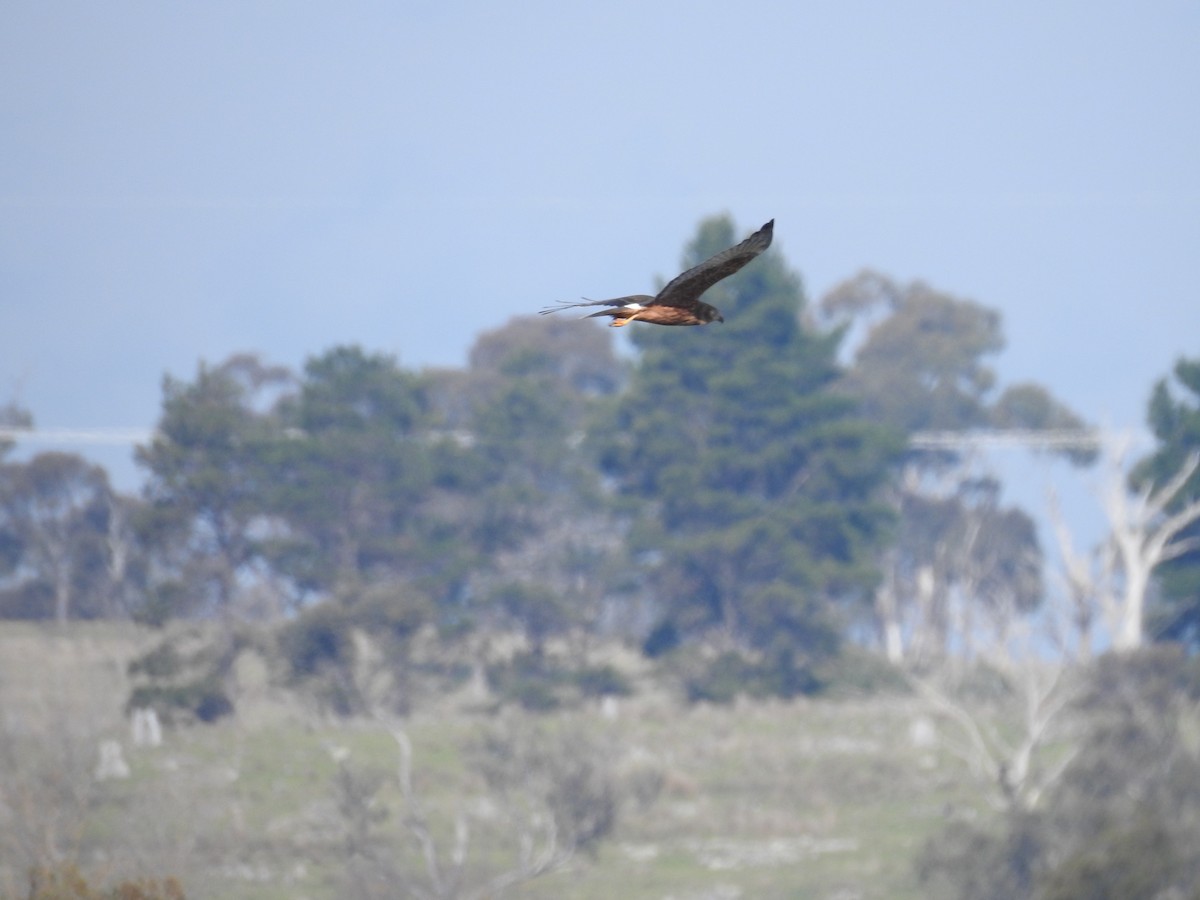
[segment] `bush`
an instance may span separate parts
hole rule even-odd
[[[633,693],[632,684],[612,666],[585,667],[573,670],[539,653],[516,654],[509,662],[490,666],[487,672],[489,684],[502,702],[512,702],[529,711],[544,712],[575,705],[583,698],[596,698],[610,695],[627,696]]]
[[[184,891],[176,879],[140,879],[133,881],[124,881],[109,889],[99,889],[91,886],[74,865],[65,863],[50,867],[40,867],[32,871],[30,877],[31,885],[27,900],[185,900]]]
[[[170,642],[164,642],[157,647],[129,664],[128,671],[131,676],[143,675],[151,679],[166,679],[173,678],[179,675],[184,666],[184,660],[175,645]]]
[[[286,672],[286,681],[301,687],[325,707],[339,715],[355,715],[378,703],[389,703],[395,712],[407,713],[411,700],[409,647],[413,636],[432,618],[432,608],[427,599],[390,583],[370,586],[352,601],[329,600],[312,605],[277,631],[276,646]],[[361,660],[356,638],[368,637],[373,652]],[[385,675],[391,680],[386,697],[378,693],[379,677]]]
[[[354,676],[357,657],[354,639],[355,624],[348,605],[333,601],[327,601],[310,607],[280,630],[277,637],[277,645],[287,670],[287,680],[295,686],[302,686],[323,707],[340,716],[350,716],[363,711],[367,705]]]
[[[877,654],[857,647],[847,646],[835,656],[822,662],[817,669],[818,676],[823,685],[821,694],[839,697],[884,694],[911,693],[911,687],[903,672]]]
[[[299,681],[319,675],[330,667],[351,669],[356,659],[352,632],[354,625],[347,606],[334,602],[323,602],[309,607],[293,620],[280,629],[277,638],[279,651],[288,669],[290,680]]]
[[[1014,813],[1006,817],[998,830],[985,829],[970,823],[957,822],[938,833],[927,842],[917,861],[917,874],[926,896],[933,900],[967,898],[974,900],[1024,900],[1036,896],[1035,886],[1045,866],[1046,825],[1038,817]]]
[[[234,712],[234,705],[225,687],[224,676],[230,657],[238,645],[235,639],[223,653],[217,646],[205,645],[188,654],[178,649],[183,636],[165,640],[156,647],[130,663],[128,669],[130,676],[144,682],[134,687],[126,704],[127,711],[139,708],[153,708],[165,722],[176,724],[194,720],[210,723]]]
[[[808,666],[797,661],[795,654],[789,651],[782,651],[761,661],[754,661],[732,650],[722,654],[698,671],[684,679],[685,694],[689,702],[732,703],[740,694],[756,698],[771,697],[789,698],[815,693],[822,687],[822,683]]]
[[[1195,734],[1200,733],[1200,716],[1195,705],[1198,664],[1177,648],[1155,647],[1131,654],[1110,654],[1095,662],[1071,712],[1077,719],[1076,753],[1035,811],[1013,808],[993,830],[974,829],[957,824],[934,836],[923,854],[918,871],[930,897],[967,897],[996,900],[1032,897],[1042,900],[1073,900],[1077,898],[1176,897],[1200,900],[1200,851],[1195,824],[1200,818],[1200,761],[1194,749]]]
[[[564,672],[539,654],[528,653],[515,655],[509,662],[489,666],[487,671],[488,683],[501,701],[514,702],[527,711],[546,712],[559,708],[563,704],[562,687],[570,682]]]
[[[1126,898],[1179,896],[1169,891],[1176,881],[1185,875],[1182,856],[1175,846],[1175,838],[1157,817],[1146,812],[1130,823],[1116,826],[1101,835],[1094,845],[1083,848],[1059,865],[1045,880],[1045,886],[1039,894],[1039,900],[1076,900],[1083,897],[1092,900],[1122,900]]]
[[[127,705],[128,709],[153,708],[167,722],[178,723],[181,718],[193,718],[202,722],[211,723],[234,712],[234,705],[218,678],[210,675],[188,682],[166,685],[146,685],[137,687],[132,691]]]
[[[572,680],[584,697],[629,696],[634,692],[628,679],[611,665],[594,667],[585,667],[573,673]]]
[[[642,650],[645,655],[652,659],[664,656],[679,647],[682,642],[682,637],[676,625],[670,621],[663,621],[652,630],[643,643]]]
[[[131,612],[134,622],[158,629],[164,628],[170,620],[181,615],[187,608],[191,591],[182,581],[172,580],[155,585],[146,591],[139,605]]]
[[[606,742],[584,731],[555,729],[538,724],[516,720],[517,727],[500,727],[484,735],[472,751],[478,770],[494,792],[512,798],[524,794],[524,799],[544,808],[553,818],[559,843],[572,849],[591,851],[615,829],[620,805],[620,786],[612,768],[613,751]],[[526,802],[512,803],[514,808],[526,808]]]
[[[352,621],[370,635],[377,637],[385,637],[393,641],[404,642],[411,638],[424,624],[432,620],[434,613],[433,605],[424,597],[401,585],[383,584],[367,588],[362,595],[348,610]]]

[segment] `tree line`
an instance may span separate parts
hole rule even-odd
[[[129,619],[157,626],[180,621],[218,622],[198,639],[182,628],[133,663],[131,707],[151,706],[177,721],[212,720],[234,709],[226,684],[238,652],[266,632],[272,671],[335,713],[403,714],[426,683],[459,685],[482,672],[492,696],[542,710],[558,704],[564,680],[578,696],[623,692],[620,672],[553,662],[552,638],[619,637],[674,666],[690,700],[817,692],[839,667],[844,680],[892,677],[923,700],[997,815],[951,818],[917,859],[917,876],[931,897],[1183,896],[1200,871],[1190,830],[1197,806],[1195,649],[1200,636],[1200,358],[1179,360],[1152,391],[1147,412],[1156,447],[1137,462],[1121,446],[1103,456],[1102,508],[1109,536],[1094,548],[1077,548],[1061,517],[1055,520],[1062,584],[1055,587],[1031,516],[1004,501],[1000,482],[954,445],[913,442],[920,432],[1085,431],[1086,423],[1038,383],[1001,385],[990,363],[1005,345],[999,314],[973,301],[867,270],[810,305],[798,276],[776,249],[711,291],[727,323],[702,329],[628,328],[633,354],[619,354],[608,330],[577,321],[522,316],[479,336],[464,368],[411,370],[387,354],[338,345],[310,358],[298,372],[245,353],[166,379],[155,436],[135,452],[146,482],[135,496],[114,491],[104,470],[71,453],[41,453],[23,462],[0,439],[0,617],[42,620]],[[359,843],[368,846],[377,780],[339,769],[339,805]],[[682,260],[691,266],[736,240],[733,222],[720,216],[701,223]],[[1036,620],[1036,641],[1085,659],[1099,627],[1118,651],[1087,666],[1047,665],[1027,640]],[[508,657],[485,652],[489,634],[521,631],[527,650]],[[577,809],[610,828],[608,789]],[[1096,450],[1077,444],[1054,450],[1079,467],[1095,463]],[[856,665],[850,645],[870,647],[897,667]],[[31,427],[31,415],[13,404],[0,410],[0,426]],[[428,828],[407,788],[408,826],[419,839]],[[380,861],[364,855],[350,874],[366,884]],[[562,770],[564,781],[595,788],[585,767]],[[84,893],[76,872],[50,872],[48,890],[64,878]],[[949,658],[983,660],[983,666],[942,665]],[[522,770],[555,773],[543,757]],[[430,867],[434,882],[462,874]],[[1145,639],[1175,642],[1135,653]],[[587,763],[574,746],[562,758]]]
[[[1004,636],[1044,601],[1043,555],[1029,514],[1001,503],[999,484],[947,450],[914,450],[907,439],[921,430],[1081,428],[1084,422],[1037,383],[1001,386],[989,362],[1004,346],[998,313],[920,282],[902,284],[869,270],[846,281],[813,306],[780,252],[773,251],[711,292],[727,323],[701,329],[633,328],[633,357],[618,355],[609,332],[586,323],[523,316],[479,337],[464,368],[413,371],[390,355],[339,345],[310,358],[298,373],[249,353],[200,365],[190,380],[167,375],[155,437],[135,451],[146,485],[136,497],[113,491],[103,470],[70,453],[42,453],[23,463],[0,454],[0,616],[57,619],[125,617],[156,624],[179,618],[285,619],[326,604],[350,611],[371,629],[520,627],[535,649],[553,635],[574,631],[634,638],[654,653],[699,640],[728,652],[751,653],[802,685],[812,662],[835,654],[847,638],[876,645],[894,660],[932,656]],[[1179,473],[1200,443],[1200,362],[1183,360],[1153,394],[1148,415],[1160,446],[1134,469],[1131,488],[1162,483]],[[1195,521],[1181,527],[1152,615],[1164,635],[1194,639],[1200,615]],[[733,222],[718,216],[701,223],[683,256],[689,266],[736,240]],[[1193,471],[1162,513],[1178,511],[1200,488]],[[12,426],[30,425],[29,414],[12,405],[3,414]],[[1081,466],[1093,457],[1077,449],[1065,451]]]

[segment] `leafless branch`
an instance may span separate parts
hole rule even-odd
[[[1021,706],[1021,727],[1015,737],[1006,738],[980,714],[974,712],[936,684],[932,678],[910,675],[910,682],[937,712],[954,723],[966,741],[965,745],[948,744],[949,749],[964,761],[973,775],[988,785],[988,802],[996,808],[1035,808],[1046,790],[1060,777],[1074,755],[1072,750],[1048,769],[1036,766],[1039,753],[1053,737],[1076,693],[1065,683],[1066,667],[1045,667],[1032,660],[1017,662],[1008,660],[1002,669]]]
[[[398,748],[398,780],[404,804],[403,824],[419,849],[424,865],[428,886],[408,886],[413,893],[430,900],[482,900],[499,896],[507,889],[559,869],[569,861],[574,851],[573,840],[563,840],[553,811],[539,808],[540,799],[534,798],[532,807],[521,812],[514,811],[524,806],[515,798],[510,798],[511,821],[517,844],[516,861],[511,867],[473,888],[465,883],[470,847],[471,832],[469,818],[461,812],[455,817],[453,842],[447,855],[439,854],[437,842],[412,780],[413,749],[411,740],[403,729],[394,724],[387,727]]]

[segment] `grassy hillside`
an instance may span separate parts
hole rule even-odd
[[[481,886],[546,848],[547,818],[536,802],[540,766],[572,761],[573,746],[607,774],[616,811],[615,827],[592,847],[575,853],[554,871],[512,888],[505,896],[537,898],[917,898],[911,859],[926,837],[952,815],[973,815],[978,795],[955,757],[942,749],[917,701],[906,696],[685,707],[643,674],[634,697],[545,715],[473,706],[459,697],[424,703],[403,722],[335,721],[316,715],[268,679],[263,661],[249,655],[238,664],[237,715],[212,725],[167,730],[161,747],[133,747],[122,710],[129,691],[125,664],[156,639],[129,626],[75,625],[64,631],[7,623],[0,625],[0,707],[3,711],[0,895],[21,897],[24,866],[58,855],[100,878],[177,875],[191,897],[270,898],[407,895],[406,884],[430,885],[417,834],[424,827],[444,870],[451,870],[456,844],[467,838],[462,884]],[[101,740],[120,741],[130,777],[98,781],[94,778]],[[411,795],[403,793],[397,727],[412,742]]]

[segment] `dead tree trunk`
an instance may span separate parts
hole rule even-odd
[[[1096,610],[1103,619],[1114,651],[1127,653],[1144,645],[1145,604],[1153,572],[1159,565],[1199,546],[1197,539],[1179,539],[1181,532],[1200,519],[1200,497],[1186,503],[1174,513],[1167,512],[1200,464],[1200,454],[1193,454],[1173,476],[1158,486],[1149,485],[1133,493],[1127,488],[1126,460],[1130,444],[1128,436],[1111,443],[1106,453],[1100,499],[1110,532],[1088,561],[1075,549],[1074,542],[1052,496],[1051,513],[1065,572],[1063,577],[1073,604],[1082,647],[1090,651],[1091,625]]]

